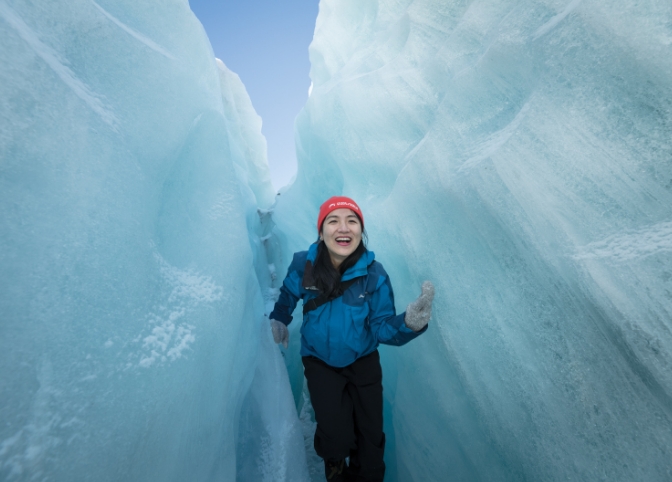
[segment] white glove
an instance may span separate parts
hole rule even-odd
[[[274,342],[278,344],[282,343],[282,344],[286,350],[288,348],[289,334],[287,326],[283,323],[277,320],[271,319],[271,327],[273,335]]]
[[[422,293],[416,300],[408,305],[405,316],[405,323],[407,327],[416,332],[422,330],[429,322],[431,315],[432,303],[434,296],[434,286],[429,280],[422,283]]]

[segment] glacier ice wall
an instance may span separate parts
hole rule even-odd
[[[422,279],[431,279],[437,286],[434,316],[428,333],[402,349],[384,349],[389,480],[581,480],[671,480],[672,414],[672,3],[659,0],[607,3],[574,1],[322,0],[311,51],[312,95],[296,121],[299,169],[295,183],[279,199],[275,219],[286,235],[285,255],[314,241],[314,222],[319,204],[329,195],[342,193],[354,197],[364,209],[371,247],[390,273],[401,310],[418,294]]]
[[[19,480],[178,480],[304,480],[307,476],[302,437],[281,356],[273,344],[264,315],[264,301],[273,285],[269,263],[277,244],[258,208],[268,208],[275,196],[270,183],[261,123],[238,77],[215,60],[206,36],[185,0],[130,1],[88,0],[33,2],[0,0],[0,417],[0,480]]]

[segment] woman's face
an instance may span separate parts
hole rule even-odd
[[[328,250],[334,267],[338,268],[345,259],[356,250],[360,243],[362,238],[362,230],[360,220],[352,210],[345,208],[335,210],[328,214],[323,223],[320,238],[323,239]]]

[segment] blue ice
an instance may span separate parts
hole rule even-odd
[[[365,212],[371,247],[392,277],[399,311],[417,296],[422,279],[433,280],[437,293],[429,332],[403,348],[383,348],[388,481],[672,480],[672,145],[672,3],[660,0],[619,2],[618,6],[578,1],[322,0],[311,47],[311,96],[295,122],[299,168],[294,183],[276,196],[271,185],[260,121],[239,78],[214,57],[204,31],[184,1],[57,0],[50,2],[0,1],[0,434],[0,480],[319,481],[319,461],[309,446],[313,423],[298,356],[298,323],[292,323],[289,350],[274,346],[266,318],[293,253],[314,241],[317,207],[330,194],[354,197]]]

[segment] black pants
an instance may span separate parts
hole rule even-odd
[[[382,372],[378,350],[343,368],[335,368],[314,357],[303,357],[304,370],[317,423],[317,427],[314,439],[315,452],[325,460],[340,460],[350,456],[349,471],[350,479],[360,481],[383,481],[385,469],[383,459],[385,440],[383,428]]]

